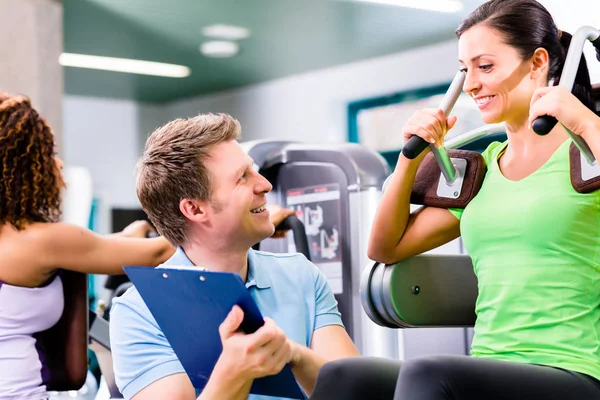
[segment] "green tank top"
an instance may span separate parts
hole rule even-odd
[[[569,146],[572,141],[566,140],[540,169],[520,181],[512,181],[505,178],[499,169],[498,159],[508,143],[493,142],[483,154],[488,167],[484,182],[479,193],[464,210],[453,209],[449,210],[461,220],[460,229],[465,248],[471,257],[478,280],[479,294],[476,304],[477,319],[472,347],[472,356],[508,361],[552,366],[587,374],[600,380],[600,190],[589,194],[579,194],[571,186],[569,170]]]

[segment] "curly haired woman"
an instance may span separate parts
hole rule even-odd
[[[36,347],[35,333],[49,329],[59,321],[64,307],[63,289],[59,269],[101,274],[122,274],[122,265],[157,265],[170,256],[175,249],[163,238],[143,239],[152,228],[144,221],[136,221],[119,234],[102,236],[83,228],[60,222],[60,193],[65,184],[61,175],[62,162],[54,154],[55,143],[51,129],[32,107],[27,97],[0,95],[0,399],[44,399],[48,397],[42,375],[42,363]]]

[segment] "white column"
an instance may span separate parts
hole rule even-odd
[[[63,48],[63,9],[61,0],[0,0],[0,91],[22,94],[30,98],[34,107],[48,123],[55,133],[59,152],[63,153],[62,142],[62,121],[63,73],[58,60]]]

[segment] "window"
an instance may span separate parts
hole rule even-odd
[[[373,150],[380,152],[393,170],[402,147],[401,129],[405,123],[415,111],[425,108],[437,108],[449,86],[447,84],[403,92],[391,95],[358,101],[349,104],[348,111],[349,141],[359,143]],[[458,121],[447,138],[463,133],[484,125],[479,112],[473,100],[463,93],[456,102],[452,115],[458,115]],[[478,141],[464,148],[481,151],[493,140],[505,140],[505,135],[494,135]]]

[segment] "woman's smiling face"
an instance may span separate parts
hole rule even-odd
[[[474,99],[482,115],[484,123],[517,122],[527,119],[531,99],[534,91],[539,85],[538,80],[532,78],[532,60],[523,60],[517,49],[505,43],[503,36],[499,31],[484,24],[478,24],[465,31],[459,38],[459,60],[461,67],[466,73],[466,78],[463,90]]]

